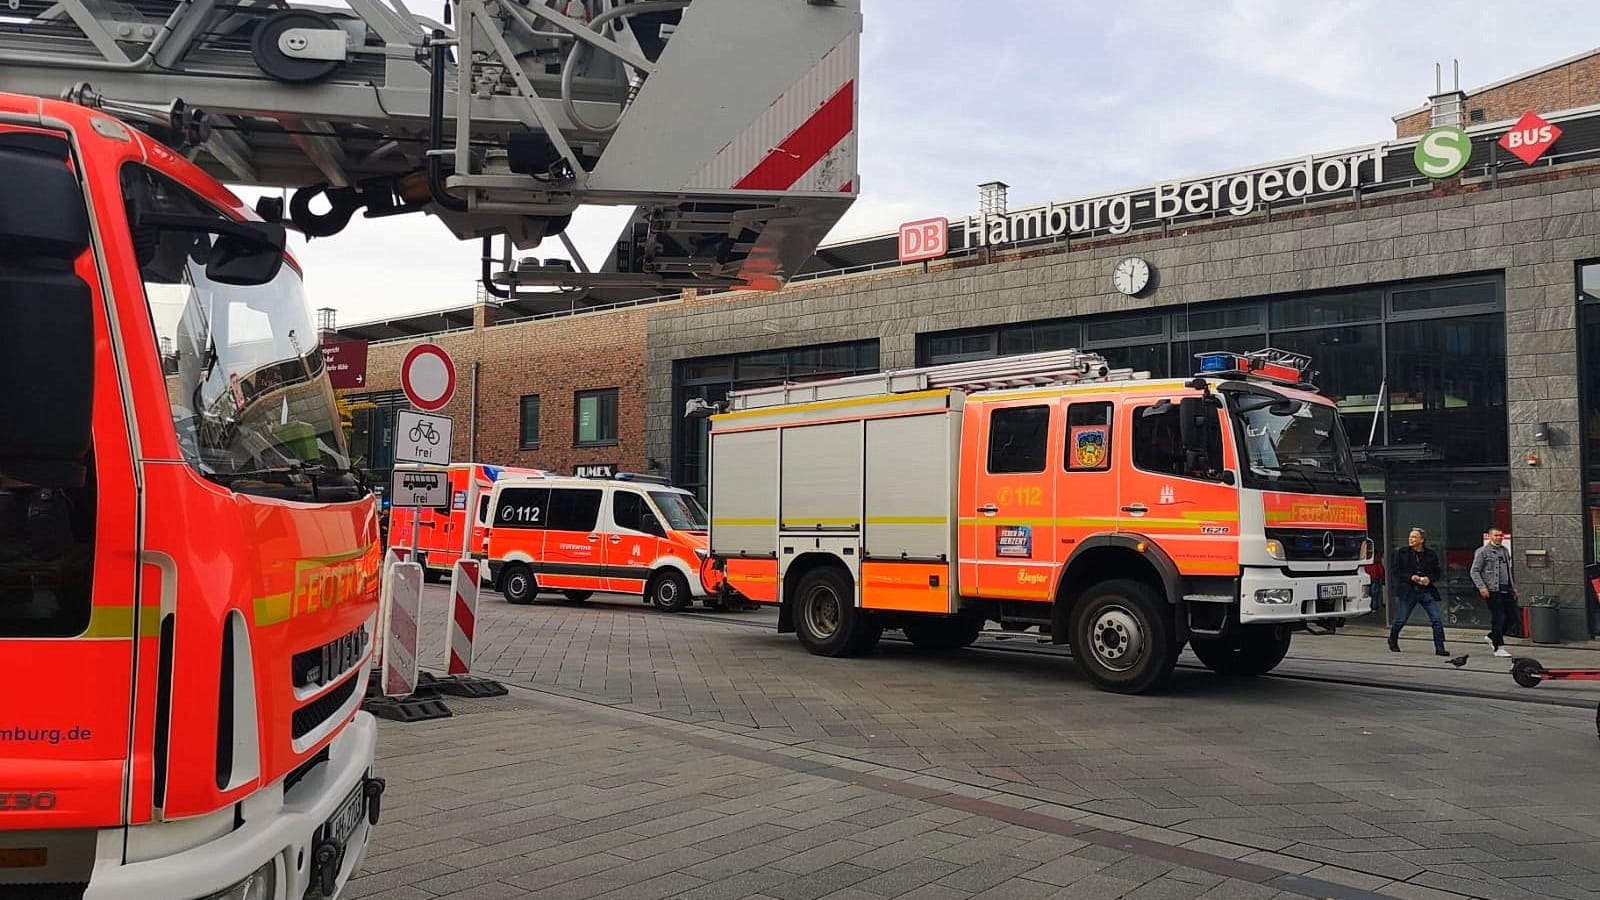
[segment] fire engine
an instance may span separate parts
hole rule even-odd
[[[0,722],[0,896],[292,900],[337,896],[360,865],[385,787],[373,771],[376,725],[359,707],[370,664],[382,547],[374,496],[351,466],[300,272],[285,252],[286,224],[311,237],[333,236],[353,218],[424,212],[484,246],[482,285],[490,296],[567,306],[612,291],[778,285],[804,262],[855,197],[855,79],[861,18],[859,0],[819,3],[737,0],[450,0],[441,23],[381,0],[353,0],[347,9],[293,8],[275,0],[145,0],[113,7],[87,0],[12,0],[0,15],[0,372],[8,393],[0,445],[0,659],[25,678],[7,691]],[[606,261],[588,267],[562,233],[580,204],[633,206],[634,217]],[[574,267],[512,257],[553,235],[568,245]],[[247,208],[222,182],[291,190]]]
[[[778,627],[818,655],[847,656],[872,649],[885,629],[899,629],[918,648],[947,650],[973,644],[988,619],[1014,630],[1038,625],[1056,643],[1066,643],[1088,679],[1104,690],[1141,694],[1166,682],[1185,644],[1213,671],[1235,675],[1266,674],[1284,659],[1294,630],[1329,631],[1366,611],[1364,566],[1372,557],[1361,490],[1336,406],[1310,384],[1309,358],[1280,351],[1201,354],[1196,377],[1170,380],[1112,368],[1096,353],[1062,351],[734,392],[721,412],[693,403],[690,415],[710,415],[710,563],[724,573],[727,585],[754,601],[780,605]]]
[[[489,494],[497,480],[547,476],[545,470],[474,463],[458,463],[448,466],[450,507],[440,510],[396,507],[391,510],[389,527],[392,545],[410,547],[415,524],[417,561],[424,566],[424,576],[429,582],[447,578],[455,562],[462,556],[464,539],[471,557],[481,557],[488,550]],[[473,507],[471,537],[462,534],[467,526],[469,504]]]

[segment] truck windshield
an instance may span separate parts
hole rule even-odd
[[[1244,486],[1261,489],[1298,493],[1361,495],[1360,485],[1338,415],[1331,405],[1288,399],[1276,394],[1230,391],[1230,409],[1239,438]]]
[[[196,231],[143,226],[132,230],[180,447],[185,459],[205,477],[238,492],[317,502],[352,499],[357,495],[333,391],[325,373],[318,334],[305,301],[299,272],[287,260],[272,281],[256,286],[227,285],[208,280],[205,269],[213,237]],[[132,163],[122,173],[123,196],[130,210],[220,218],[220,213],[170,179]]]
[[[667,527],[676,531],[702,531],[707,529],[707,519],[705,511],[693,496],[685,493],[662,491],[651,491],[650,495],[655,504],[665,518]]]

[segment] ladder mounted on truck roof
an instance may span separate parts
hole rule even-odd
[[[815,381],[790,383],[729,393],[729,411],[783,406],[791,404],[948,388],[970,392],[993,389],[1039,387],[1060,384],[1115,381],[1149,378],[1151,373],[1127,368],[1112,369],[1104,357],[1094,352],[1069,349]]]
[[[441,0],[442,22],[415,13],[401,0],[347,0],[348,6],[291,5],[285,0],[11,0],[0,8],[0,91],[73,99],[128,120],[179,149],[224,183],[294,189],[286,208],[257,210],[317,238],[338,233],[357,211],[370,218],[420,211],[438,216],[460,239],[485,239],[483,287],[498,299],[534,285],[592,292],[594,302],[693,287],[775,289],[802,266],[857,196],[855,124],[861,0]],[[635,207],[636,213],[607,258],[589,267],[563,233],[576,207],[587,204]],[[552,236],[560,237],[575,261],[510,258]],[[551,296],[565,309],[571,295],[522,293],[517,300]],[[486,241],[504,235],[507,245],[496,255]]]

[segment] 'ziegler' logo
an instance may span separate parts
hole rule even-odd
[[[1027,570],[1019,569],[1017,573],[1017,583],[1027,585],[1037,585],[1042,584],[1047,580],[1044,574],[1033,572]]]

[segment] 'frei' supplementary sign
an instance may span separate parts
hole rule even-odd
[[[1441,179],[1450,177],[1460,172],[1467,164],[1471,155],[1471,139],[1464,130],[1455,126],[1437,126],[1426,132],[1418,142],[1413,157],[1418,172],[1430,178]]]

